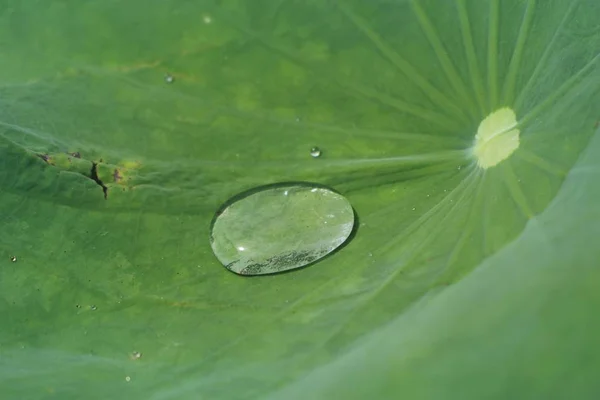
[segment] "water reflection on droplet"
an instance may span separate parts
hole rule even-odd
[[[211,244],[214,254],[227,269],[241,275],[263,275],[295,269],[312,263],[324,257],[339,247],[349,238],[354,226],[354,212],[351,205],[345,197],[326,188],[306,185],[282,185],[266,187],[262,190],[254,191],[236,196],[218,211],[212,225],[211,234]]]
[[[310,155],[314,158],[316,158],[320,157],[322,153],[319,147],[312,147],[310,151]]]

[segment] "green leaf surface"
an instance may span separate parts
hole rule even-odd
[[[320,398],[500,399],[597,398],[600,326],[595,315],[600,302],[599,246],[600,100],[600,3],[595,0],[380,0],[62,1],[0,0],[0,386],[3,399],[193,399]],[[357,233],[346,247],[310,267],[288,273],[250,278],[228,273],[210,250],[210,224],[219,206],[238,193],[278,182],[311,182],[333,188],[349,200],[357,214]],[[507,107],[514,111],[520,136],[517,150],[495,166],[481,169],[472,148],[479,125],[493,111]],[[317,159],[309,154],[315,145],[323,152]]]

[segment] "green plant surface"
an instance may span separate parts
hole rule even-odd
[[[600,325],[595,316],[600,305],[599,234],[600,111],[600,3],[595,0],[214,0],[47,1],[0,0],[0,390],[2,399],[327,399],[331,398],[490,399],[597,399]],[[350,201],[358,217],[356,235],[343,249],[313,265],[290,273],[245,278],[226,271],[210,249],[210,224],[219,206],[238,193],[278,182],[311,182],[333,188]],[[481,121],[500,108],[504,119],[480,136],[506,153],[482,163],[477,157],[491,150],[472,151]],[[323,153],[316,159],[309,152],[317,145]]]

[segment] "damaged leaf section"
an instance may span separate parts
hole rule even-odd
[[[65,171],[76,172],[88,177],[91,177],[90,172],[92,168],[92,162],[88,160],[82,159],[80,153],[74,152],[76,153],[64,153],[42,154],[37,155],[48,164]]]
[[[138,162],[133,162],[125,161],[118,164],[113,164],[101,162],[97,162],[97,177],[109,188],[114,187],[118,187],[124,190],[131,189],[132,179],[137,176],[136,171],[142,165]]]
[[[76,151],[75,152],[55,153],[39,153],[36,155],[50,165],[65,171],[74,172],[78,173],[94,181],[97,185],[101,187],[105,199],[108,199],[109,190],[114,187],[120,187],[123,191],[132,189],[132,178],[137,176],[136,171],[142,165],[137,161],[122,161],[115,164],[107,163],[102,159],[94,161],[84,158],[80,152]]]
[[[108,197],[108,188],[98,176],[98,164],[94,162],[92,165],[91,173],[90,174],[90,178],[96,182],[99,186],[101,186],[104,196],[105,199],[109,198]]]

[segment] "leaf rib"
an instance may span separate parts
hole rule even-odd
[[[428,97],[431,100],[441,108],[454,111],[453,115],[459,115],[464,118],[463,112],[447,97],[430,83],[407,61],[396,52],[389,47],[368,25],[366,21],[354,13],[345,5],[343,1],[338,1],[339,8],[346,16],[374,45],[384,56],[387,60],[405,75],[411,79]]]
[[[506,163],[503,170],[504,174],[504,181],[514,201],[517,205],[523,214],[528,220],[534,217],[534,213],[533,213],[521,188],[518,180],[512,167],[510,163]]]
[[[536,0],[528,0],[524,16],[523,15],[522,23],[518,35],[517,42],[510,62],[507,76],[504,88],[504,104],[511,104],[515,95],[515,91],[516,81],[526,43],[531,26],[536,6]]]
[[[350,322],[355,314],[366,305],[382,293],[384,289],[394,282],[400,273],[405,272],[404,268],[398,267],[371,292],[364,298],[358,307],[356,307],[331,335],[326,339],[323,345],[325,346],[332,341],[342,333],[344,329]],[[467,184],[461,195],[456,202],[452,204],[449,211],[445,214],[440,223],[441,225],[449,217],[467,194],[473,184],[477,182],[478,170],[473,170],[461,183],[467,182]],[[403,262],[404,266],[408,264],[418,256],[419,252],[424,246],[442,232],[431,229],[425,238],[413,251],[410,257]],[[450,196],[456,191],[458,187],[445,197],[442,201]]]
[[[562,85],[546,98],[544,101],[540,103],[524,116],[519,125],[519,127],[524,127],[539,116],[546,108],[553,104],[554,101],[562,95],[566,93],[574,87],[594,66],[600,59],[600,54],[598,54]]]
[[[567,175],[567,171],[553,165],[541,157],[534,153],[529,150],[523,149],[516,153],[518,157],[532,165],[533,165],[544,171],[548,172],[558,177],[563,178]]]
[[[455,263],[467,240],[473,231],[474,219],[477,214],[476,212],[483,201],[484,185],[485,173],[480,171],[478,176],[481,180],[478,186],[473,203],[470,209],[469,215],[463,226],[462,232],[459,238],[456,242],[449,256],[448,257],[444,267],[437,275],[439,277]]]
[[[498,105],[498,46],[499,24],[499,0],[491,0],[490,4],[489,15],[488,51],[488,85],[490,110],[495,110]]]
[[[485,92],[483,80],[476,57],[472,34],[471,34],[469,18],[466,8],[466,0],[458,0],[457,6],[461,28],[462,38],[468,65],[469,73],[477,101],[477,104],[482,115],[486,114],[485,109]]]
[[[546,47],[542,55],[539,59],[535,68],[528,80],[520,92],[520,93],[515,102],[515,108],[520,109],[523,105],[524,95],[528,93],[541,71],[543,66],[545,66],[553,48],[558,38],[561,34],[568,20],[580,0],[571,0],[569,8],[563,17],[552,38]]]
[[[454,89],[466,103],[471,114],[474,115],[474,105],[465,85],[449,57],[447,52],[435,28],[424,10],[421,6],[418,1],[413,0],[413,10],[421,27],[433,49],[448,80]]]

